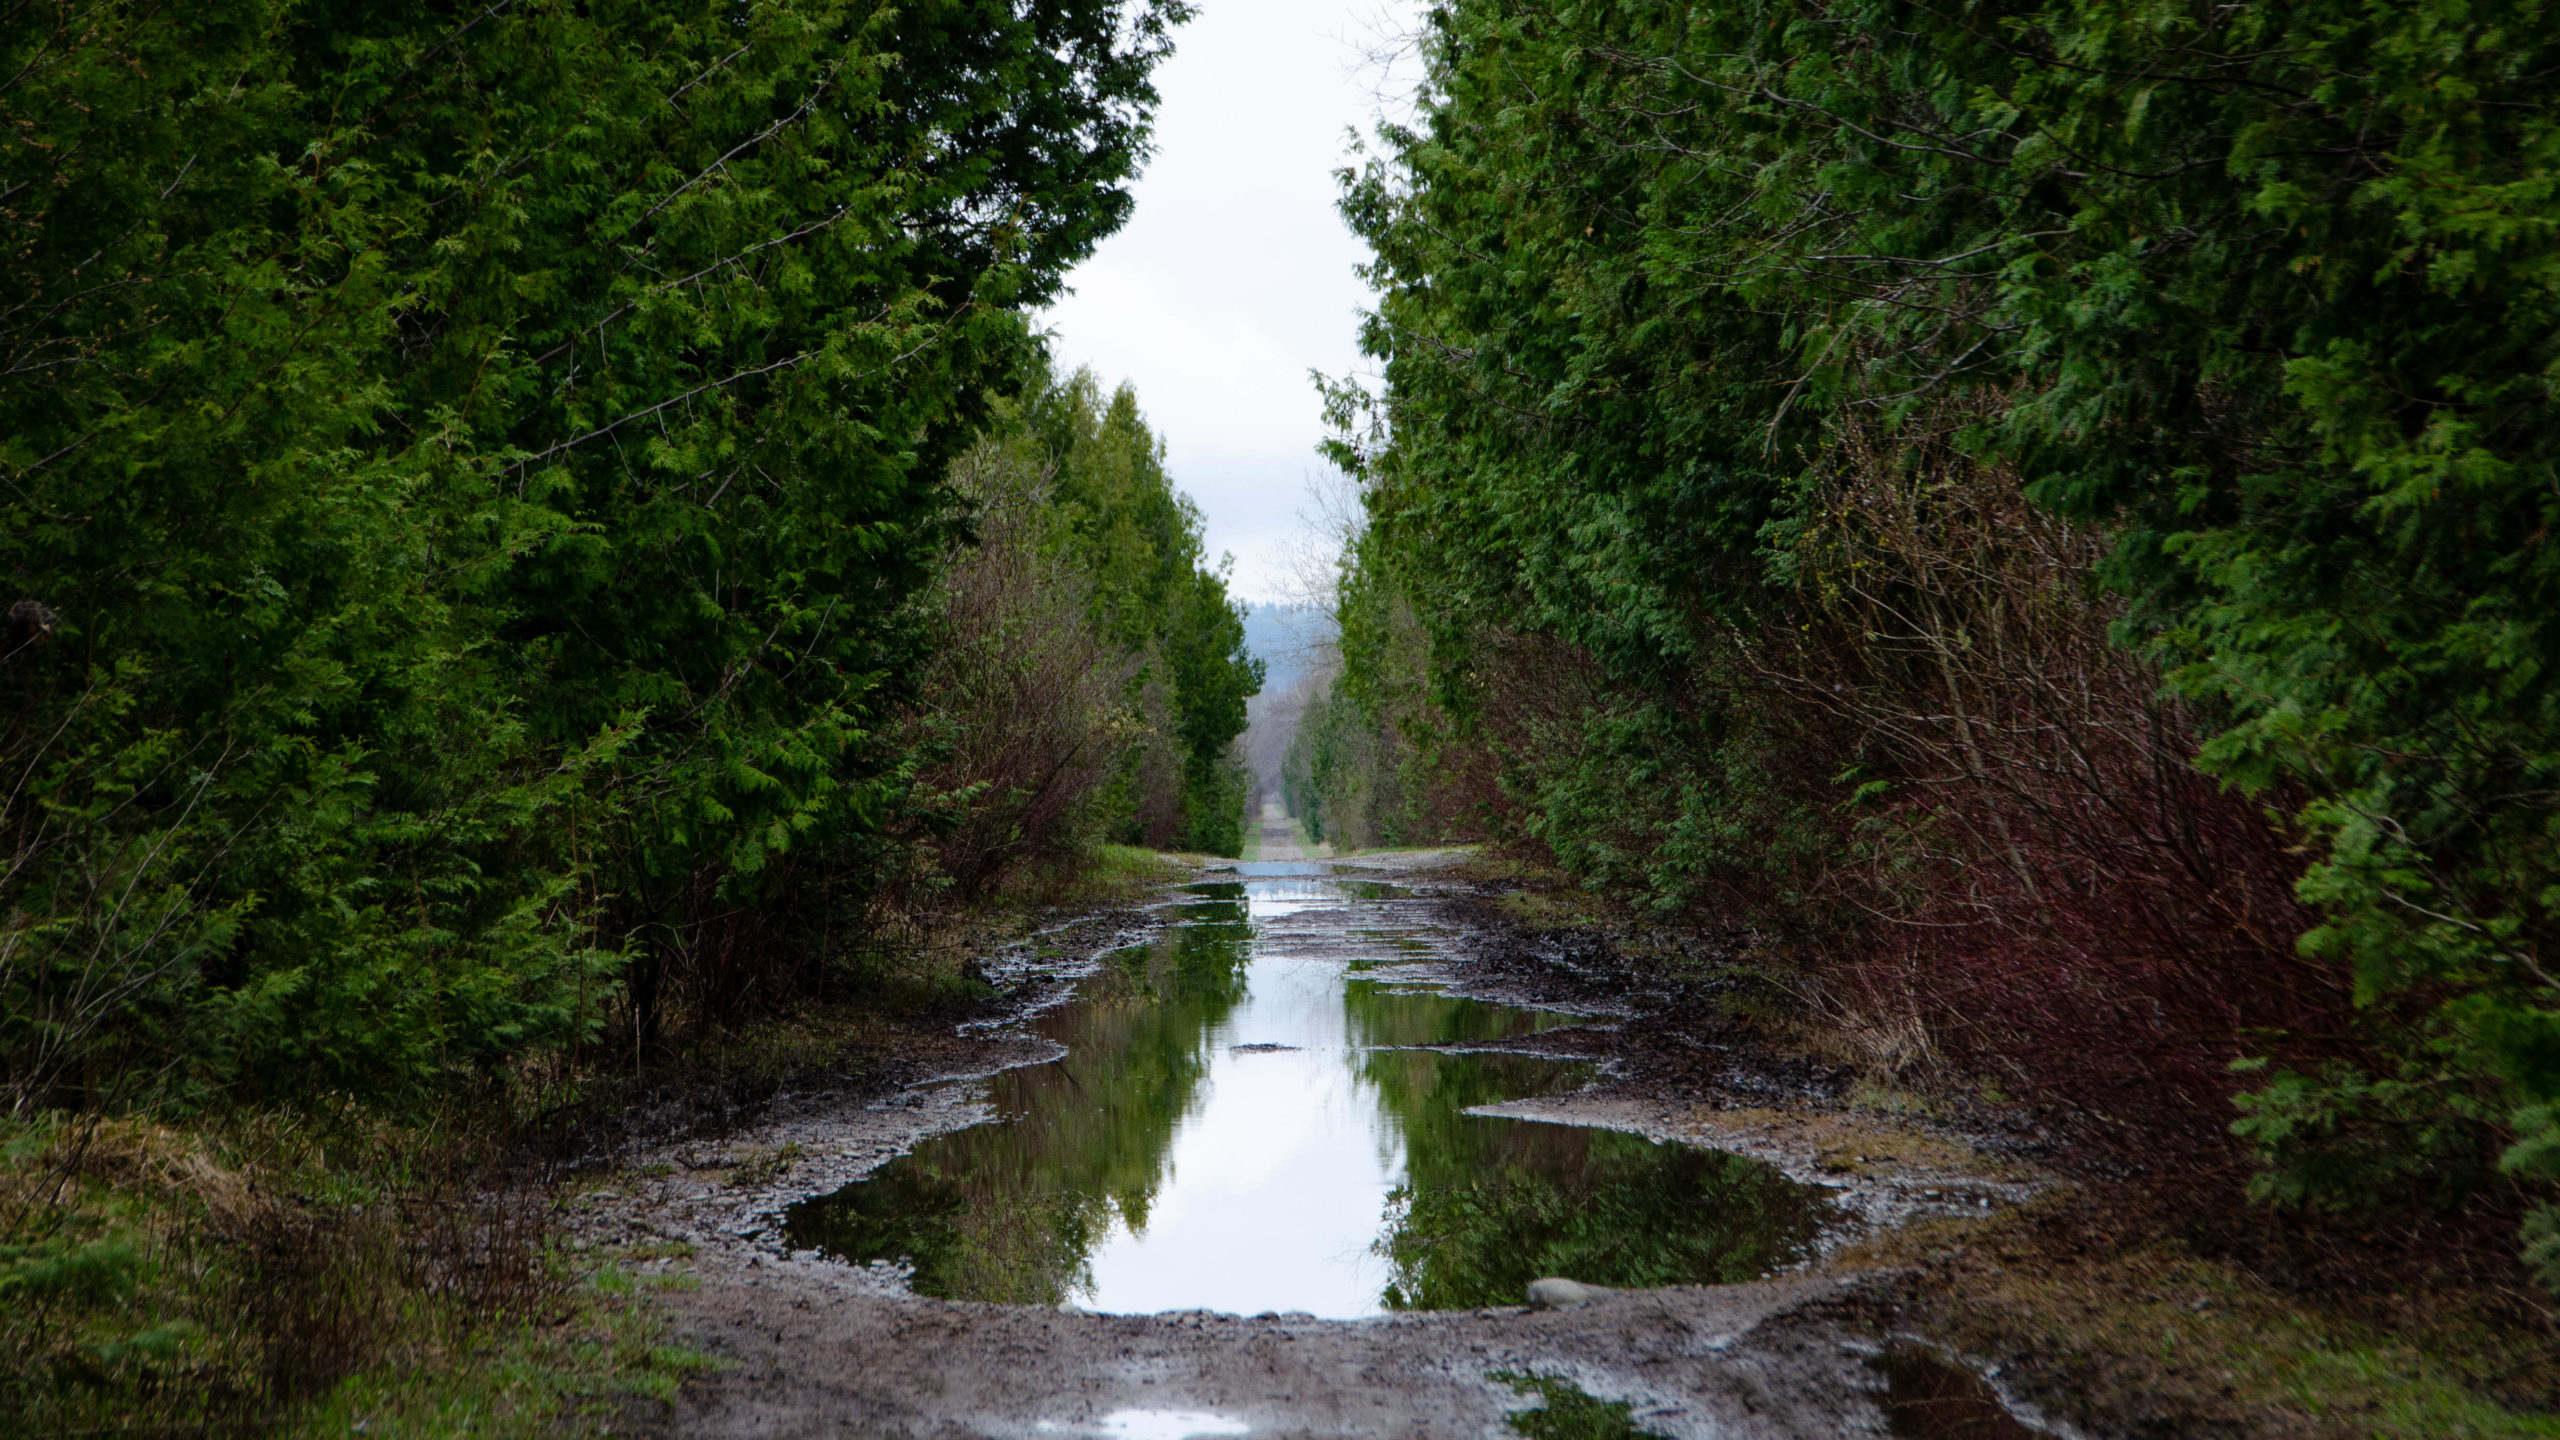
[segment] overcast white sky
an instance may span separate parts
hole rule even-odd
[[[1333,170],[1345,163],[1347,129],[1371,132],[1381,99],[1410,84],[1412,64],[1384,73],[1364,56],[1410,26],[1416,0],[1202,0],[1200,17],[1177,32],[1176,53],[1158,71],[1157,155],[1136,187],[1135,217],[1069,280],[1075,291],[1043,317],[1064,368],[1090,364],[1106,385],[1133,382],[1146,417],[1167,443],[1170,471],[1204,511],[1210,555],[1235,554],[1234,593],[1259,603],[1287,598],[1287,549],[1311,478],[1328,468],[1313,448],[1324,435],[1310,368],[1336,377],[1361,366],[1355,329],[1369,295],[1352,270],[1366,255],[1335,214]]]

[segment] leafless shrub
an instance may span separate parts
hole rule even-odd
[[[1120,768],[1149,723],[1144,695],[1134,709],[1125,696],[1141,658],[1113,649],[1093,629],[1086,581],[1069,558],[1050,508],[1046,471],[1020,448],[984,441],[955,464],[951,482],[976,505],[977,542],[954,553],[933,596],[944,637],[922,681],[923,704],[913,720],[938,746],[941,756],[921,777],[952,817],[935,841],[936,863],[965,896],[983,891],[1017,862],[1063,856],[1091,840],[1090,802]],[[1168,831],[1180,826],[1178,775],[1164,778]]]
[[[2227,792],[2192,768],[2199,727],[2149,660],[2113,638],[2125,608],[2096,578],[2113,537],[2032,505],[2011,470],[1966,453],[1957,437],[1976,412],[1949,408],[1901,426],[1844,429],[1822,461],[1818,512],[1795,556],[1811,625],[1754,636],[1742,647],[1769,692],[1859,762],[1865,802],[1852,808],[1854,867],[1831,877],[1823,893],[1865,920],[1835,996],[1891,1064],[1924,1063],[1941,1044],[1960,1050],[1969,1069],[2013,1076],[2030,1092],[2067,1099],[2093,1118],[2202,1155],[2227,1149],[2229,1061],[2273,1047],[2334,1043],[2352,1007],[2346,975],[2293,949],[2309,918],[2292,894],[2302,863],[2264,805]]]

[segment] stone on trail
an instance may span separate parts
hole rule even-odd
[[[1537,1309],[1564,1308],[1588,1304],[1615,1293],[1612,1289],[1557,1277],[1548,1277],[1532,1281],[1527,1288],[1528,1305]]]

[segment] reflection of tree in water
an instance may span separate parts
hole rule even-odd
[[[1467,1108],[1577,1088],[1589,1078],[1585,1067],[1508,1055],[1372,1049],[1360,1066],[1403,1138],[1407,1168],[1376,1249],[1394,1266],[1385,1301],[1390,1309],[1439,1309],[1518,1303],[1529,1280],[1552,1274],[1614,1286],[1721,1283],[1754,1278],[1801,1255],[1829,1209],[1828,1201],[1765,1165],[1730,1153],[1655,1143],[1619,1132],[1470,1116]],[[1347,994],[1354,1035],[1395,1036],[1403,1043],[1460,1043],[1492,1037],[1474,1034],[1430,1035],[1433,1026],[1466,1030],[1477,1020],[1453,1014],[1434,1017],[1427,1003],[1444,997],[1358,993]]]
[[[1578,1022],[1579,1017],[1433,993],[1404,990],[1377,981],[1354,979],[1346,985],[1345,1004],[1348,1031],[1352,1044],[1363,1047],[1491,1043]]]
[[[1078,1000],[1036,1021],[1036,1031],[1069,1047],[1061,1062],[1005,1072],[990,1081],[991,1103],[1003,1120],[931,1139],[854,1186],[795,1205],[785,1220],[789,1242],[855,1261],[908,1260],[918,1292],[949,1298],[1052,1305],[1089,1286],[1089,1258],[1117,1214],[1142,1231],[1178,1123],[1191,1107],[1209,1070],[1208,1035],[1244,997],[1248,929],[1240,897],[1185,907],[1187,922],[1151,944],[1123,951],[1080,987]]]

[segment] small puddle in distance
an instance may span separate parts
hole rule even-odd
[[[2029,1426],[2012,1414],[1984,1378],[1917,1345],[1896,1343],[1870,1363],[1888,1380],[1883,1405],[1893,1434],[1908,1440],[2051,1440],[2049,1432]]]
[[[1389,1310],[1520,1304],[1528,1280],[1553,1273],[1618,1287],[1748,1280],[1800,1258],[1832,1212],[1828,1197],[1750,1159],[1612,1131],[1465,1114],[1472,1107],[1580,1090],[1596,1073],[1585,1063],[1460,1048],[1515,1041],[1584,1019],[1355,977],[1352,968],[1385,947],[1346,930],[1305,950],[1295,932],[1265,937],[1255,921],[1315,909],[1355,912],[1369,901],[1307,864],[1250,865],[1242,882],[1196,885],[1160,938],[1113,954],[1067,1004],[1033,1019],[1028,1028],[1067,1047],[1061,1061],[1004,1072],[984,1083],[994,1121],[929,1139],[860,1182],[791,1207],[783,1219],[788,1243],[856,1263],[903,1264],[917,1293],[947,1298],[1145,1313],[1190,1308],[1351,1318]]]
[[[1198,1440],[1202,1437],[1240,1436],[1252,1433],[1249,1424],[1207,1412],[1175,1411],[1156,1409],[1124,1409],[1111,1412],[1093,1425],[1080,1425],[1044,1420],[1034,1427],[1036,1433],[1112,1437],[1116,1440]]]

